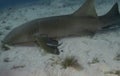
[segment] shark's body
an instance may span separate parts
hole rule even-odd
[[[47,37],[56,38],[60,38],[72,36],[79,36],[91,34],[96,32],[102,24],[100,23],[98,19],[91,18],[87,17],[88,18],[84,17],[83,17],[79,19],[79,17],[77,18],[73,16],[66,15],[66,16],[53,17],[42,19],[32,20],[34,21],[21,25],[23,26],[20,26],[14,29],[14,34],[12,30],[10,33],[4,40],[5,41],[9,44],[12,44],[17,42],[17,43],[21,42],[22,39],[22,42],[30,41],[34,40],[34,36],[37,34],[40,35],[44,34],[49,36]]]
[[[36,19],[32,21],[26,23],[18,27],[17,27],[10,32],[3,40],[4,43],[7,44],[12,45],[18,43],[25,42],[29,42],[34,41],[34,36],[36,35],[40,35],[44,34],[49,36],[47,37],[56,38],[62,38],[72,36],[81,36],[91,34],[93,34],[100,29],[105,26],[113,24],[114,23],[108,24],[110,20],[107,21],[107,19],[110,17],[104,16],[102,16],[98,17],[95,10],[93,2],[95,1],[93,0],[88,0],[82,5],[84,6],[80,7],[77,11],[72,14],[68,15],[59,16],[44,18]],[[105,17],[105,19],[103,18]]]

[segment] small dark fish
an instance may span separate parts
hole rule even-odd
[[[37,37],[36,42],[36,43],[38,46],[42,46],[40,47],[42,48],[47,52],[58,55],[60,54],[58,47],[59,44],[58,41],[53,39],[46,36],[42,36],[40,37],[41,36]]]

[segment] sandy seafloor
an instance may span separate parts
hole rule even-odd
[[[0,49],[0,76],[120,76],[120,29],[116,30],[110,31],[107,31],[102,33],[98,33],[93,37],[88,37],[90,36],[84,37],[70,38],[62,39],[58,42],[63,43],[58,49],[63,50],[60,55],[56,55],[43,53],[39,47],[11,47],[11,49],[7,51],[2,51],[4,50]],[[69,14],[75,11],[81,4],[62,6],[63,5],[58,3],[52,2],[54,3],[48,6],[29,4],[30,5],[25,5],[18,7],[7,8],[1,11],[0,12],[0,39],[1,41],[8,32],[10,31],[14,28],[28,21],[38,18],[53,16],[58,15]],[[75,56],[78,61],[78,62],[83,68],[79,70],[77,70],[71,67],[66,68],[68,69],[63,69],[59,63],[60,62],[67,56]],[[100,5],[96,5],[96,8],[98,15],[102,15],[106,13],[112,6],[114,4],[114,0],[113,2],[106,4],[104,3]],[[119,74],[109,73],[107,73],[111,71],[114,72],[119,71]],[[4,60],[8,58],[8,62]],[[95,62],[93,61],[98,60]],[[53,66],[50,65],[54,64],[53,65]],[[19,68],[14,68],[17,67]]]

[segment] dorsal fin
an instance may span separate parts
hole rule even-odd
[[[72,15],[77,16],[86,16],[97,17],[97,15],[94,5],[94,0],[87,0],[79,9],[72,14]]]
[[[119,14],[119,12],[118,3],[115,3],[113,7],[111,9],[105,16],[109,16],[107,17],[112,16],[118,16]]]

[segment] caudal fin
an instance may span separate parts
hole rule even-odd
[[[115,3],[111,9],[108,13],[103,16],[107,17],[116,16],[120,15],[119,12],[118,3]]]
[[[120,25],[120,16],[119,12],[118,3],[115,3],[111,9],[108,13],[102,16],[99,16],[99,19],[106,25],[104,27],[106,28],[111,27],[115,27],[115,25]]]

